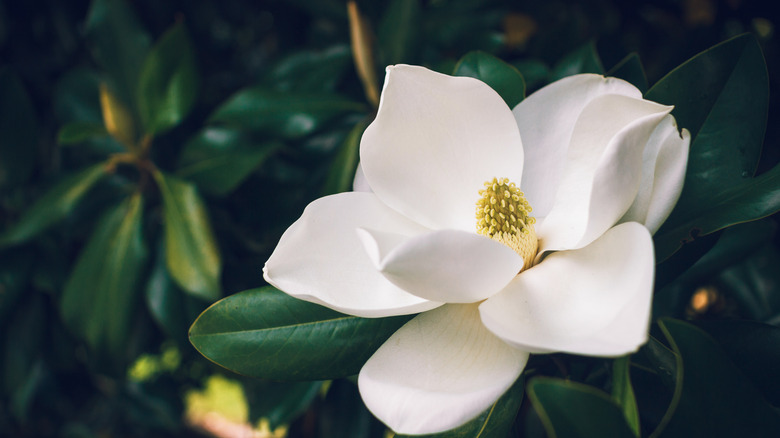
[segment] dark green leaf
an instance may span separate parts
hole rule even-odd
[[[493,56],[484,52],[477,51],[468,53],[458,63],[455,68],[454,76],[465,76],[477,78],[486,83],[497,92],[498,92],[511,109],[525,98],[525,83],[523,77],[516,68]]]
[[[474,419],[462,426],[442,433],[426,435],[415,435],[415,437],[426,438],[481,438],[506,437],[511,429],[521,405],[524,393],[523,389],[524,379],[522,375],[496,402]],[[411,438],[405,435],[396,435],[397,438]]]
[[[270,382],[262,381],[256,385],[245,387],[251,411],[250,415],[252,420],[263,418],[268,420],[271,429],[275,429],[284,424],[288,424],[304,412],[320,392],[323,382],[319,381],[289,382]]]
[[[533,59],[529,59],[514,63],[514,65],[522,75],[524,79],[526,87],[526,93],[530,90],[539,88],[546,83],[546,81],[550,74],[550,68],[542,61]]]
[[[244,129],[251,129],[276,135],[285,138],[299,138],[319,129],[323,124],[340,115],[350,112],[361,112],[366,110],[365,105],[342,96],[332,94],[314,93],[280,92],[260,87],[255,87],[240,91],[221,106],[212,114],[211,120]]]
[[[780,413],[771,407],[751,383],[729,359],[712,338],[700,329],[679,320],[664,319],[659,324],[672,347],[678,354],[678,378],[674,397],[661,424],[653,435],[668,437],[713,436],[771,436],[780,429]]]
[[[222,294],[219,280],[221,271],[221,259],[205,206],[194,185],[156,170],[154,175],[163,198],[165,221],[165,241],[167,266],[172,277],[184,290],[203,299],[211,301],[216,300]]]
[[[777,324],[780,320],[780,295],[776,286],[780,281],[780,272],[777,268],[780,264],[780,252],[776,246],[768,244],[761,248],[741,263],[723,271],[715,280],[717,291],[721,292],[729,302],[733,301],[739,308],[739,313],[741,317]]]
[[[664,385],[672,389],[677,386],[678,372],[677,364],[679,361],[677,353],[671,350],[655,338],[651,336],[646,344],[642,346],[637,356],[647,362],[647,368],[654,373],[659,376]]]
[[[126,0],[94,0],[89,11],[85,26],[86,35],[90,43],[93,55],[97,62],[108,72],[113,81],[114,87],[123,102],[132,103],[138,81],[139,75],[151,43],[151,39],[138,20],[132,8],[128,7]]]
[[[101,163],[92,166],[77,173],[64,178],[57,183],[20,217],[17,223],[0,236],[0,247],[22,243],[38,234],[68,215],[89,190],[106,174],[105,164]]]
[[[143,211],[143,199],[139,194],[135,194],[109,212],[101,219],[89,241],[81,253],[63,291],[60,306],[63,321],[74,333],[85,339],[92,348],[111,355],[113,359],[122,358],[125,352],[129,329],[134,313],[134,306],[137,301],[141,274],[145,268],[148,252],[142,233]]]
[[[634,436],[626,422],[620,408],[608,395],[597,389],[580,383],[558,379],[539,377],[530,381],[527,389],[529,397],[541,419],[550,438],[589,437],[630,438]]]
[[[639,418],[639,414],[633,389],[630,377],[630,365],[631,363],[630,356],[624,356],[616,359],[613,363],[612,376],[612,397],[621,408],[626,421],[636,437],[640,436]]]
[[[14,398],[24,391],[24,386],[30,377],[33,366],[41,356],[46,327],[46,314],[43,300],[39,294],[29,298],[18,305],[8,324],[3,330],[1,339],[3,353],[0,357],[0,370],[2,370],[2,393]],[[19,409],[23,411],[27,409]]]
[[[317,438],[367,438],[379,436],[385,432],[386,428],[373,417],[366,407],[361,398],[356,384],[346,379],[332,380],[328,388],[326,397],[319,415]],[[378,426],[382,428],[378,431],[371,431]]]
[[[28,179],[33,168],[38,147],[38,134],[37,119],[34,109],[22,83],[16,75],[4,68],[0,68],[0,190],[6,189],[24,182]]]
[[[549,83],[559,79],[577,74],[586,73],[604,74],[605,72],[594,42],[591,42],[568,54],[555,64],[550,73]]]
[[[636,53],[631,53],[623,59],[609,71],[607,73],[608,76],[612,76],[623,79],[629,82],[639,89],[643,93],[647,92],[649,85],[645,72],[638,54]]]
[[[332,91],[345,71],[352,65],[352,55],[350,47],[346,45],[337,45],[321,51],[303,51],[292,53],[276,63],[264,79],[264,83],[276,90],[294,92],[325,92]]]
[[[177,176],[192,181],[206,193],[221,196],[228,194],[241,184],[252,172],[274,152],[282,146],[277,142],[258,143],[243,131],[222,127],[208,127],[186,143],[179,157]]]
[[[62,145],[70,145],[79,143],[98,137],[107,136],[108,133],[103,125],[90,122],[73,122],[63,126],[58,133],[58,142]]]
[[[29,281],[33,259],[33,252],[20,249],[0,253],[0,328],[7,316],[11,314],[16,307],[17,301],[23,294]]]
[[[164,34],[148,54],[140,74],[137,96],[139,111],[147,134],[158,134],[178,125],[190,111],[196,99],[199,83],[199,78],[195,62],[194,52],[184,25],[180,22]]]
[[[774,169],[758,178],[752,179],[758,163],[766,124],[768,97],[768,81],[766,67],[760,48],[754,37],[744,34],[718,45],[696,56],[669,73],[646,93],[646,98],[660,103],[675,105],[673,112],[679,126],[688,129],[692,136],[688,166],[683,191],[675,209],[655,237],[657,259],[662,260],[678,249],[690,236],[707,234],[730,225],[760,218],[780,209],[780,198],[777,194],[780,169]]]
[[[348,191],[351,191],[355,174],[359,159],[359,146],[362,135],[368,124],[366,121],[356,124],[347,136],[342,144],[338,153],[330,167],[328,175],[323,188],[322,194],[326,195]]]
[[[378,44],[384,65],[389,65],[414,62],[413,53],[419,42],[422,9],[419,0],[392,0],[387,7],[378,28]]]
[[[243,375],[275,380],[323,380],[356,374],[374,351],[394,332],[411,317],[405,316],[386,318],[361,318],[342,314],[319,305],[296,299],[273,288],[267,287],[241,292],[217,302],[201,314],[190,329],[190,341],[200,353],[217,364]]]

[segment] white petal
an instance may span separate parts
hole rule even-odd
[[[564,172],[552,210],[537,227],[541,251],[577,249],[587,245],[615,224],[625,214],[635,198],[640,184],[643,150],[652,132],[672,108],[648,101],[613,94],[596,97],[582,112],[576,123],[567,156]]]
[[[628,82],[615,78],[608,78],[593,74],[582,74],[567,77],[546,86],[530,95],[513,109],[524,146],[525,166],[521,187],[533,208],[537,218],[546,216],[552,207],[555,195],[563,173],[565,160],[576,122],[581,112],[594,98],[609,94],[616,94],[641,99],[641,92]]]
[[[454,303],[471,303],[482,300],[496,293],[509,283],[522,268],[524,259],[510,248],[489,238],[472,233],[455,230],[442,230],[412,237],[362,228],[359,233],[369,255],[376,267],[387,279],[407,292],[432,301]]]
[[[528,351],[541,353],[558,351],[595,356],[615,356],[635,351],[647,339],[654,271],[654,257],[651,237],[647,229],[638,223],[630,222],[616,226],[588,246],[582,249],[552,253],[539,264],[522,273],[501,292],[482,303],[480,309],[482,319],[487,328],[509,344]]]
[[[366,317],[378,317],[414,313],[431,309],[441,305],[409,294],[386,280],[376,269],[367,255],[356,233],[356,228],[369,226],[409,236],[429,231],[383,205],[373,193],[347,192],[318,199],[307,206],[302,215],[283,235],[264,268],[264,278],[271,284],[294,297],[320,304],[345,313]]]
[[[475,230],[475,205],[484,182],[496,177],[505,177],[516,183],[521,181],[523,162],[522,146],[518,129],[511,112],[501,97],[487,85],[473,78],[447,76],[419,67],[401,65],[388,68],[377,117],[363,134],[360,149],[362,167],[369,185],[384,203],[422,225],[435,229]]]
[[[371,187],[369,186],[364,173],[362,169],[361,163],[359,161],[353,181],[353,190],[357,192],[372,192]]]
[[[359,375],[358,383],[361,395],[366,405],[373,414],[397,433],[408,434],[424,434],[442,432],[464,424],[484,411],[502,395],[520,375],[528,359],[528,354],[512,348],[491,334],[480,322],[476,305],[456,305],[450,304],[417,316],[402,327],[383,344],[364,366]]]
[[[690,140],[690,133],[684,129],[680,134],[673,116],[668,115],[656,129],[651,136],[643,156],[642,178],[639,191],[633,203],[620,222],[636,221],[644,224],[654,234],[670,214],[678,199],[682,190],[686,170]]]

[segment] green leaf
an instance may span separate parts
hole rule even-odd
[[[113,81],[114,87],[123,102],[132,103],[141,69],[151,44],[151,38],[141,25],[132,8],[128,6],[125,0],[93,0],[85,24],[85,33],[90,44],[94,58],[109,74]]]
[[[613,363],[612,376],[612,398],[621,408],[626,421],[629,426],[636,437],[640,437],[639,414],[630,376],[630,369],[631,361],[629,355],[615,359]]]
[[[13,249],[15,250],[0,253],[0,327],[2,327],[6,317],[12,314],[16,308],[17,302],[27,289],[33,261],[33,252],[21,249]]]
[[[706,333],[692,325],[678,320],[663,319],[658,323],[677,355],[677,385],[673,399],[661,423],[652,436],[688,437],[693,436],[771,436],[780,429],[780,414],[766,402],[759,392]]]
[[[165,222],[165,239],[167,267],[174,280],[186,291],[195,296],[211,301],[218,299],[221,294],[221,289],[219,279],[221,271],[221,259],[205,206],[194,185],[156,170],[154,176],[163,199]]]
[[[338,116],[350,112],[362,112],[366,110],[365,105],[342,96],[326,93],[279,92],[262,87],[254,87],[240,91],[217,109],[211,116],[211,121],[219,122],[242,129],[254,130],[290,139],[299,138],[313,132],[329,121]]]
[[[645,72],[638,54],[636,53],[631,53],[624,58],[610,70],[607,72],[607,76],[611,76],[623,79],[634,85],[636,87],[643,93],[647,92],[649,85]]]
[[[673,212],[655,236],[656,256],[659,261],[665,259],[693,236],[708,234],[733,224],[758,219],[780,209],[780,198],[777,194],[780,169],[775,169],[755,179],[751,178],[755,172],[760,154],[766,122],[768,103],[768,80],[766,67],[759,45],[752,35],[742,35],[720,44],[696,56],[669,73],[646,93],[645,98],[665,104],[675,105],[673,112],[679,126],[688,129],[692,136],[688,166],[682,194]]]
[[[194,52],[184,25],[180,22],[165,33],[148,54],[140,74],[137,97],[139,110],[147,134],[159,134],[179,124],[187,115],[196,101],[199,77],[195,63]]]
[[[568,54],[561,59],[552,69],[550,73],[549,83],[565,77],[583,73],[605,74],[605,71],[600,58],[597,52],[595,42],[591,42]]]
[[[524,379],[522,375],[496,402],[474,419],[462,426],[442,433],[426,435],[414,435],[414,437],[427,438],[481,438],[504,437],[509,434],[518,412],[523,398],[523,389]],[[396,435],[397,438],[411,438],[405,435]]]
[[[346,379],[338,379],[331,382],[327,389],[325,400],[319,412],[317,434],[317,438],[363,438],[384,436],[386,427],[373,417],[366,407],[362,400],[356,383]]]
[[[201,314],[189,330],[190,341],[199,352],[210,360],[239,374],[273,380],[323,380],[356,374],[374,351],[411,316],[385,318],[361,318],[342,314],[322,306],[294,298],[271,287],[245,291],[228,297],[214,304]]]
[[[321,51],[302,50],[288,55],[273,65],[272,69],[264,78],[264,83],[276,90],[294,92],[325,92],[333,90],[343,75],[352,64],[352,53],[349,45],[336,45]]]
[[[0,140],[0,184],[0,191],[25,182],[29,177],[35,163],[36,152],[38,148],[38,128],[37,118],[31,101],[18,77],[5,68],[0,68]]]
[[[550,74],[550,68],[542,61],[535,59],[528,59],[513,63],[523,77],[526,85],[526,93],[530,90],[539,88],[545,84]]]
[[[143,199],[140,194],[134,194],[124,202],[108,212],[101,220],[79,257],[65,285],[60,304],[60,309],[63,320],[69,329],[84,339],[94,349],[111,355],[112,359],[123,358],[139,292],[140,277],[146,265],[148,251],[142,234],[143,212]]]
[[[517,104],[523,100],[525,96],[525,83],[523,77],[515,67],[485,52],[475,51],[467,54],[459,61],[455,68],[454,76],[465,76],[477,78],[486,83],[497,92],[498,92],[510,108],[514,108]]]
[[[176,174],[180,177],[192,181],[205,192],[217,196],[224,196],[236,189],[258,166],[283,145],[277,142],[269,142],[259,143],[246,133],[242,131],[223,127],[208,127],[186,143],[179,157]]]
[[[98,137],[108,136],[108,133],[103,125],[90,122],[73,122],[62,126],[58,133],[58,142],[62,145],[68,145],[77,144]]]
[[[352,190],[353,182],[356,170],[359,160],[359,150],[360,140],[364,131],[368,125],[368,122],[364,121],[355,125],[349,133],[342,144],[339,151],[330,167],[328,175],[322,192],[323,196]]]
[[[590,437],[630,438],[634,436],[626,422],[620,408],[608,395],[597,389],[580,383],[558,379],[542,377],[537,377],[530,381],[527,389],[530,400],[541,419],[550,438]]]
[[[320,392],[323,385],[322,381],[286,382],[253,381],[254,385],[250,386],[245,384],[250,412],[251,420],[262,418],[267,419],[272,430],[293,421],[307,409]]]
[[[384,65],[390,65],[402,63],[410,63],[414,61],[413,53],[419,43],[421,24],[422,9],[419,0],[392,0],[387,7],[378,28],[378,44]]]
[[[16,224],[8,229],[0,238],[0,247],[22,243],[37,235],[69,214],[84,196],[106,173],[105,164],[99,163],[62,179],[51,188],[30,207],[21,217]]]
[[[33,366],[43,353],[43,345],[45,340],[47,324],[47,317],[45,305],[42,295],[38,294],[30,297],[17,305],[8,325],[3,328],[1,337],[3,354],[0,354],[0,371],[2,371],[2,379],[0,389],[0,394],[7,394],[9,398],[18,398],[24,391],[24,387],[31,375]],[[24,412],[20,412],[18,414],[24,416]],[[27,411],[25,409],[19,409],[19,411]]]

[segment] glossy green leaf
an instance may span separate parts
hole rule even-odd
[[[479,438],[506,437],[511,429],[521,405],[524,394],[523,388],[525,379],[521,376],[496,402],[474,419],[462,426],[442,433],[425,435],[414,435],[414,437],[437,438]],[[410,438],[410,436],[402,435],[396,435],[397,438]]]
[[[7,189],[25,182],[29,177],[33,168],[38,148],[38,135],[39,135],[37,118],[31,101],[18,77],[5,68],[0,68],[0,190]]]
[[[607,76],[611,76],[626,80],[635,86],[643,93],[647,92],[649,85],[645,72],[638,54],[636,53],[631,53],[624,58],[610,70],[607,72]]]
[[[264,81],[269,87],[279,91],[300,92],[327,92],[333,90],[342,76],[352,65],[352,53],[349,45],[336,45],[320,51],[304,50],[290,54],[274,64],[268,74],[264,77]]]
[[[659,325],[678,356],[677,367],[677,385],[673,399],[661,424],[652,436],[669,437],[712,436],[771,436],[780,429],[780,413],[767,403],[761,394],[732,362],[712,338],[699,328],[679,320],[662,319]]]
[[[617,404],[621,407],[625,419],[635,436],[640,436],[639,418],[639,414],[630,375],[630,367],[631,363],[630,356],[624,356],[616,359],[613,363],[612,374],[612,397]]]
[[[194,51],[184,25],[180,22],[167,31],[155,45],[146,58],[140,74],[137,95],[139,112],[147,134],[159,134],[179,124],[190,111],[196,100],[199,83],[199,77],[195,63]]]
[[[151,44],[151,38],[141,25],[132,8],[130,8],[125,0],[93,0],[85,24],[85,32],[91,47],[94,58],[109,74],[113,81],[114,88],[119,94],[121,100],[128,103],[132,103],[141,69]]]
[[[626,422],[620,408],[608,395],[593,387],[576,382],[544,377],[537,377],[529,382],[527,390],[530,400],[541,419],[550,438],[591,437],[630,438],[634,436]]]
[[[364,131],[368,125],[368,122],[364,121],[355,125],[343,142],[331,166],[321,194],[326,195],[348,191],[352,191],[353,182],[356,170],[359,160],[359,152],[360,140]]]
[[[338,116],[350,112],[361,112],[367,109],[365,105],[345,97],[333,94],[289,92],[280,92],[261,87],[255,87],[240,91],[217,109],[211,116],[211,120],[242,129],[249,129],[271,134],[284,138],[299,138],[313,132],[329,121]]]
[[[590,42],[560,59],[553,67],[550,73],[549,83],[559,79],[577,74],[586,73],[604,74],[605,72],[602,62],[597,52],[595,42]]]
[[[411,63],[414,59],[414,51],[419,43],[422,11],[420,0],[391,0],[388,5],[379,24],[377,37],[380,55],[384,65],[390,65],[402,63]]]
[[[526,87],[526,93],[529,93],[529,90],[537,89],[545,84],[550,74],[550,68],[542,61],[535,59],[526,59],[513,64],[523,76]]]
[[[29,208],[19,219],[16,224],[9,228],[4,234],[0,235],[0,247],[23,243],[69,215],[79,202],[100,179],[106,175],[106,169],[105,164],[99,163],[62,179],[52,187]]]
[[[94,349],[111,355],[112,359],[123,358],[137,301],[141,276],[146,265],[148,250],[143,238],[142,226],[143,220],[143,199],[139,194],[135,194],[108,212],[101,220],[77,260],[76,264],[65,285],[60,304],[60,309],[63,320],[70,330],[85,340]]]
[[[663,260],[694,235],[708,234],[730,225],[760,218],[780,209],[780,197],[777,196],[780,178],[780,169],[775,169],[757,178],[752,178],[758,164],[766,123],[768,99],[768,80],[766,67],[759,45],[752,35],[742,35],[720,44],[696,56],[669,73],[646,93],[646,98],[665,104],[675,105],[673,112],[679,126],[688,129],[692,136],[688,166],[682,194],[673,212],[655,236],[656,254],[658,260]]]
[[[221,294],[220,279],[221,267],[221,259],[205,206],[194,185],[156,170],[154,176],[163,199],[165,230],[166,261],[169,272],[175,281],[186,291],[205,300],[215,301]]]
[[[476,51],[468,53],[458,63],[455,68],[454,76],[465,76],[477,78],[486,83],[497,92],[498,92],[511,109],[525,98],[525,83],[523,77],[515,67],[485,52]]]
[[[358,373],[363,364],[386,339],[411,317],[405,316],[386,318],[361,318],[342,314],[322,306],[294,298],[271,287],[245,291],[228,297],[216,303],[203,312],[193,324],[189,334],[191,342],[199,352],[212,361],[239,374],[273,380],[321,380],[342,377]]]
[[[278,142],[268,142],[260,143],[252,139],[250,135],[242,131],[224,127],[208,127],[187,142],[180,154],[176,173],[178,177],[192,181],[202,190],[207,193],[219,196],[227,195],[236,188],[259,166],[274,152],[283,145]]]
[[[103,125],[90,122],[72,122],[61,127],[58,133],[57,139],[59,144],[64,145],[68,145],[77,144],[98,137],[108,136],[108,133]]]

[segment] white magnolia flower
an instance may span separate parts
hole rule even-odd
[[[361,166],[356,179],[356,191],[325,197],[312,202],[283,236],[264,269],[265,280],[290,295],[360,317],[381,317],[422,312],[392,335],[363,366],[357,383],[368,409],[396,432],[411,434],[435,433],[462,425],[492,405],[519,377],[530,353],[566,352],[594,356],[619,356],[636,350],[647,338],[654,268],[652,234],[666,218],[680,195],[687,160],[689,133],[678,133],[670,107],[643,100],[640,91],[625,81],[594,75],[579,75],[562,79],[534,93],[511,111],[497,93],[477,79],[445,76],[418,66],[389,66],[376,120],[365,130],[360,147]]]

